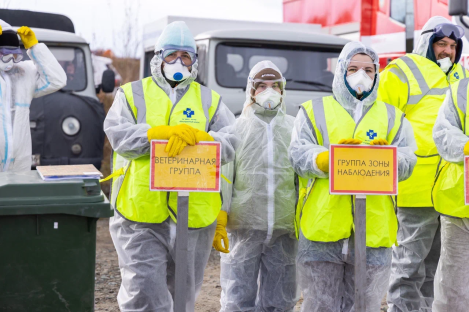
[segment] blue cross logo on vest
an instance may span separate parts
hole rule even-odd
[[[365,134],[370,138],[368,139],[372,140],[377,137],[377,133],[376,133],[372,130],[371,129]]]
[[[456,71],[454,74],[454,77],[457,79],[459,79],[459,75]]]
[[[195,113],[194,111],[189,108],[187,108],[184,112],[183,110],[183,114],[186,115],[187,118],[191,118]]]

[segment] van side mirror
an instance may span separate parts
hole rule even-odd
[[[466,0],[450,0],[448,6],[449,11],[449,15],[453,16],[468,15],[468,1]]]
[[[115,85],[115,74],[113,70],[109,69],[108,69],[103,72],[103,73],[101,85],[101,89],[106,93],[110,93],[114,91]]]

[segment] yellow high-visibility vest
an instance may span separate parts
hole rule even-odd
[[[469,218],[469,206],[465,205],[464,192],[464,163],[453,163],[444,161],[438,174],[435,183],[432,194],[434,206],[437,211],[445,215],[462,218]],[[469,132],[467,124],[469,118],[467,100],[469,99],[468,94],[468,89],[469,79],[465,79],[451,85],[451,94],[452,100],[450,105],[454,105],[455,109],[458,113],[459,119],[459,128],[469,137]]]
[[[185,123],[201,131],[208,131],[210,122],[218,109],[221,98],[217,93],[193,81],[183,96],[174,106],[166,93],[149,77],[144,79],[123,85],[122,88],[136,123],[145,123],[153,127],[164,125],[174,126],[180,124]],[[113,179],[112,183],[111,204],[126,219],[137,222],[150,223],[160,223],[166,220],[169,216],[177,223],[177,192],[168,192],[150,191],[150,155],[145,155],[129,162],[114,152],[112,167],[114,172],[124,167],[125,174]],[[189,199],[189,213],[188,222],[190,228],[199,228],[208,226],[214,222],[221,208],[221,197],[219,193],[190,192]]]
[[[313,134],[319,144],[329,149],[330,144],[336,144],[343,138],[356,138],[362,140],[364,144],[369,144],[372,139],[369,134],[373,132],[373,139],[380,138],[385,139],[392,145],[401,127],[404,114],[398,109],[390,105],[377,101],[370,107],[361,120],[357,124],[349,114],[331,95],[318,100],[305,102],[302,107],[309,119]],[[353,221],[354,197],[349,195],[329,195],[329,179],[316,178],[312,182],[300,177],[300,196],[297,211],[296,225],[300,227],[304,236],[311,241],[332,242],[350,237],[354,226]],[[391,196],[367,196],[366,201],[367,210],[366,219],[366,245],[370,247],[391,247],[396,241],[398,223],[395,212],[395,202]]]
[[[408,54],[391,62],[381,74],[380,90],[385,89],[391,92],[400,92],[408,94],[405,106],[401,108],[412,125],[418,149],[415,153],[417,157],[417,163],[411,176],[406,180],[398,184],[399,193],[397,200],[399,207],[433,207],[431,196],[431,191],[440,160],[439,155],[432,137],[432,130],[440,107],[450,84],[466,77],[466,71],[460,64],[454,64],[451,72],[447,75],[441,70],[435,62],[416,54]],[[393,105],[397,104],[381,96],[379,90],[377,98]],[[386,78],[392,73],[397,76],[400,80],[390,80],[386,82]],[[402,82],[406,84],[406,90],[401,89]],[[395,85],[390,81],[394,81]]]

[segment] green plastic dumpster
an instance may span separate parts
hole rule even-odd
[[[43,311],[51,312],[70,311],[94,311],[95,262],[96,254],[96,226],[98,218],[106,218],[114,215],[107,198],[102,194],[98,180],[43,181],[35,170],[25,173],[0,173],[0,311],[16,312]]]

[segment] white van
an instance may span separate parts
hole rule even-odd
[[[200,19],[180,17],[168,17],[161,21],[153,23],[144,28],[144,52],[141,63],[141,78],[150,76],[150,61],[154,54],[153,49],[158,36],[166,25],[176,20],[184,20],[195,37],[198,50],[199,65],[198,82],[218,92],[222,97],[224,102],[236,116],[241,113],[245,99],[245,89],[249,72],[256,63],[263,60],[270,60],[279,67],[287,81],[286,89],[287,95],[287,112],[292,115],[296,115],[299,105],[308,100],[319,97],[330,95],[332,91],[332,83],[335,67],[339,53],[348,40],[342,38],[321,33],[321,27],[317,25],[247,22]],[[214,30],[207,31],[210,27]]]

